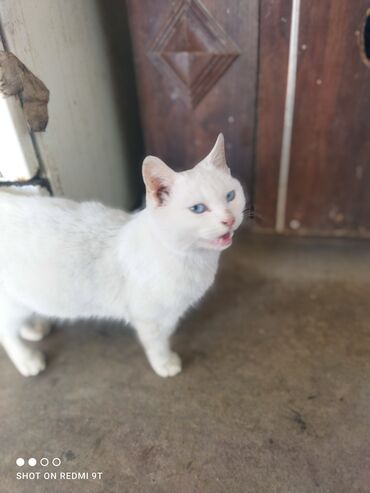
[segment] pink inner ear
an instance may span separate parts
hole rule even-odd
[[[162,184],[157,188],[156,195],[160,205],[162,205],[166,199],[169,195],[169,191],[168,187],[163,184]]]
[[[169,195],[169,189],[167,185],[160,179],[157,177],[152,177],[151,179],[151,183],[150,192],[155,201],[157,205],[163,205],[166,199]]]

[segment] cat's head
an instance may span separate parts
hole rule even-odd
[[[231,245],[233,233],[241,224],[246,201],[242,187],[238,180],[231,176],[230,170],[226,164],[223,135],[220,133],[213,148],[207,157],[190,170],[179,172],[175,172],[157,157],[149,156],[145,158],[143,165],[143,176],[146,188],[146,196],[147,206],[158,220],[161,227],[161,234],[173,235],[187,247],[199,247],[211,249],[222,250]]]

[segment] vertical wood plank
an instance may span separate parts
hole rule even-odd
[[[258,34],[258,0],[245,1],[199,0],[173,2],[168,0],[143,1],[127,0],[134,48],[142,116],[147,152],[158,155],[177,170],[191,167],[208,153],[218,133],[224,131],[227,157],[233,172],[251,189],[252,184],[254,152]],[[225,62],[234,52],[235,58],[216,82],[212,84],[213,73],[211,68],[214,62],[212,55],[223,49],[221,45],[226,46]],[[184,84],[180,81],[181,77],[196,81],[190,91],[195,97],[200,84],[206,86],[205,94],[197,105],[193,106],[183,95]],[[201,52],[210,57],[204,67],[203,78],[197,79],[195,61],[189,72],[186,63],[192,63],[190,56],[198,57]],[[153,63],[153,56],[170,61],[178,70],[179,77],[174,76],[173,70],[166,68],[161,60],[159,64]],[[179,10],[183,5],[190,9],[179,22],[175,23]],[[215,23],[219,26],[211,29],[217,35],[209,36],[209,28]],[[214,71],[220,67],[217,61]],[[185,63],[180,63],[182,56]]]
[[[24,181],[33,178],[37,173],[39,169],[39,163],[33,145],[25,116],[18,96],[12,96],[5,98],[0,95],[0,125],[1,147],[2,156],[0,162],[0,181]],[[2,40],[4,33],[0,33],[0,50],[5,51],[5,47]]]
[[[281,152],[288,64],[291,9],[291,0],[261,0],[260,24],[259,75],[258,104],[258,116],[256,152],[256,211],[261,217],[261,228],[275,229],[275,225],[279,170]]]
[[[300,55],[297,81],[296,104],[287,209],[287,228],[292,227],[299,233],[314,233],[334,235],[370,235],[370,68],[363,62],[357,37],[362,33],[365,15],[369,5],[367,0],[324,2],[317,0],[302,0],[300,40]]]

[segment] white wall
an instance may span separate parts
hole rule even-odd
[[[0,0],[0,20],[8,48],[36,75],[44,82],[50,91],[49,114],[49,123],[45,132],[35,134],[37,146],[55,192],[76,199],[97,199],[114,206],[131,207],[134,200],[129,181],[129,167],[139,163],[129,163],[125,144],[120,131],[118,113],[115,106],[114,87],[107,55],[108,51],[96,0]]]

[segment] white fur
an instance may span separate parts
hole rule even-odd
[[[142,169],[147,188],[147,209],[131,215],[93,202],[79,204],[66,199],[30,196],[0,191],[0,332],[1,342],[16,367],[25,376],[36,374],[45,368],[44,355],[25,345],[20,336],[33,340],[40,339],[47,330],[34,315],[50,318],[73,319],[97,317],[117,319],[131,324],[136,330],[151,365],[157,374],[163,377],[175,375],[181,370],[181,359],[170,349],[169,340],[179,319],[189,308],[197,303],[214,281],[221,249],[213,240],[229,231],[222,221],[231,214],[235,219],[234,230],[241,224],[245,200],[241,186],[217,160],[223,147],[220,137],[210,155],[190,171],[175,173],[156,158],[147,157]],[[201,215],[192,213],[188,208],[198,202],[206,203],[210,210]],[[225,197],[229,190],[236,190],[236,198],[228,204]]]

